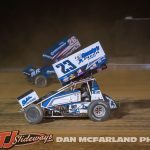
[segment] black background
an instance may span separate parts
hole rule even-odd
[[[23,67],[29,64],[35,63],[33,64],[41,65],[42,61],[42,52],[64,37],[73,35],[77,36],[83,48],[97,41],[100,41],[105,51],[109,58],[120,58],[124,57],[133,59],[135,63],[149,63],[150,57],[150,21],[148,20],[143,21],[123,20],[127,16],[132,16],[136,18],[150,18],[150,6],[149,1],[139,0],[115,0],[111,1],[105,0],[63,0],[35,1],[13,0],[1,0],[0,3],[0,61],[1,59],[0,67]],[[123,58],[119,61],[122,63]]]

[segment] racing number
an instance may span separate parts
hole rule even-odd
[[[74,36],[72,37],[68,40],[69,45],[72,45],[76,43],[77,41],[77,40]]]
[[[72,63],[68,60],[65,60],[65,61],[61,63],[56,65],[57,68],[61,68],[61,71],[65,74],[71,71],[72,70],[76,69],[77,67]],[[65,66],[70,66],[68,67]]]

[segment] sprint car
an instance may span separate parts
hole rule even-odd
[[[68,56],[73,53],[81,46],[78,40],[75,36],[73,36],[69,38],[65,38],[57,43],[52,47],[48,49],[43,52],[42,56],[46,62],[47,62],[45,66],[36,68],[31,65],[27,67],[22,71],[28,81],[32,83],[38,87],[44,87],[48,85],[49,79],[54,78],[56,78],[56,75],[54,70],[51,64],[53,61],[53,63],[58,61]]]
[[[102,93],[101,92],[95,78],[88,78],[72,82],[63,87],[56,91],[51,92],[44,96],[40,98],[38,96],[36,92],[32,90],[29,91],[17,98],[22,108],[21,110],[24,112],[24,115],[26,119],[29,123],[34,124],[40,123],[43,119],[43,118],[48,117],[52,118],[55,117],[89,117],[91,120],[96,121],[103,121],[108,119],[112,110],[118,108],[118,103],[110,97]]]

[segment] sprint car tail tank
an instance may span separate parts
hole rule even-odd
[[[42,57],[48,60],[53,60],[51,61],[56,62],[70,55],[74,52],[81,46],[78,40],[75,36],[73,36],[69,38],[65,38],[56,44],[52,47],[48,49],[44,52],[42,56],[44,56]]]
[[[96,73],[96,71],[94,71],[104,67],[103,66],[106,64],[106,58],[105,53],[102,48],[99,42],[97,42],[83,49],[82,50],[75,53],[61,60],[56,63],[53,64],[53,67],[56,73],[58,78],[61,82],[63,85],[71,81],[72,80],[74,80],[81,76],[82,76],[89,72],[93,72],[92,71]]]

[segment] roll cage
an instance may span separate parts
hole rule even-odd
[[[96,81],[96,79],[94,78],[89,78],[91,77],[77,81],[72,82],[69,84],[65,86],[64,86],[56,91],[54,94],[49,93],[45,96],[40,99],[39,100],[37,103],[38,104],[40,104],[48,99],[53,96],[58,95],[56,94],[63,92],[64,91],[71,90],[69,91],[74,91],[75,90],[77,85],[80,84],[86,83],[87,85],[88,91],[91,97],[92,91],[91,93],[91,89],[89,83],[89,82]]]
[[[71,91],[75,90],[77,86],[77,85],[86,83],[87,85],[88,90],[91,96],[91,84],[90,86],[89,82],[96,81],[96,79],[94,78],[87,78],[85,79],[84,79],[77,81],[72,82],[69,84],[65,86],[64,86],[58,90],[57,91],[57,92],[61,92],[66,90],[70,88]]]

